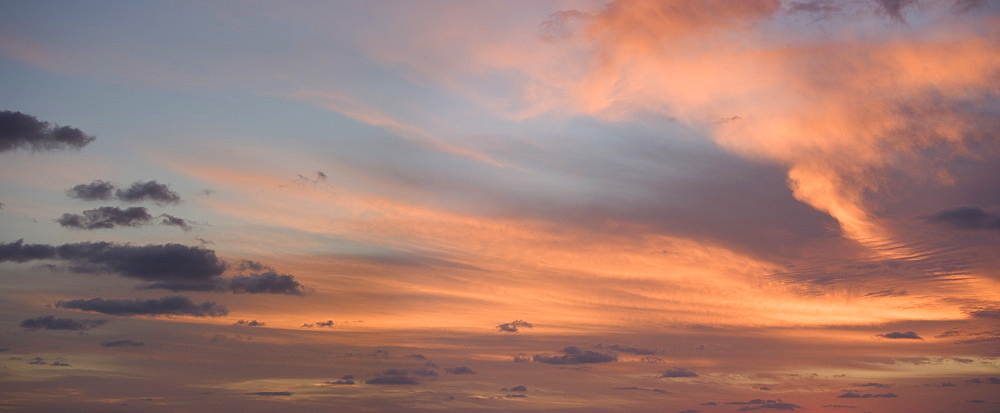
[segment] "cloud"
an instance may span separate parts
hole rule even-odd
[[[509,389],[503,389],[503,391],[516,392],[527,392],[528,388],[527,387],[522,385],[518,385],[513,387]]]
[[[168,185],[158,183],[155,179],[151,181],[143,182],[139,181],[134,183],[127,189],[120,189],[116,191],[116,198],[122,201],[136,203],[148,200],[160,204],[176,204],[181,202],[181,197],[175,192],[170,189]]]
[[[617,356],[613,354],[607,354],[590,351],[582,351],[578,348],[574,346],[569,346],[560,351],[565,354],[560,356],[552,355],[534,354],[533,361],[549,364],[579,364],[602,363],[617,361]]]
[[[301,327],[304,328],[311,328],[315,327],[322,328],[324,327],[331,328],[334,326],[334,322],[332,320],[328,320],[326,321],[318,321],[314,323],[307,323],[302,325]]]
[[[616,344],[608,347],[610,349],[618,351],[640,355],[654,355],[659,353],[655,350],[643,348],[631,347],[623,346]]]
[[[65,318],[59,318],[49,315],[27,319],[20,322],[20,326],[25,329],[34,331],[39,329],[56,330],[83,331],[98,327],[108,322],[102,319],[96,320],[91,320],[87,319],[81,320]]]
[[[884,388],[889,386],[887,384],[883,384],[872,382],[867,382],[869,383],[853,384],[852,385],[852,386],[865,387],[873,387]]]
[[[372,379],[366,380],[366,384],[389,385],[416,385],[420,382],[414,378],[405,376],[389,376],[387,377],[377,377]]]
[[[992,384],[1000,384],[1000,378],[996,377],[990,377],[986,379],[984,379],[974,378],[969,380],[970,383],[979,384],[987,383]]]
[[[838,396],[840,398],[894,398],[898,397],[896,394],[892,393],[876,394],[872,394],[868,393],[862,394],[854,392],[847,392]]]
[[[696,377],[700,376],[694,372],[684,368],[678,367],[674,367],[663,372],[659,377],[664,378],[677,378]]]
[[[261,391],[259,392],[244,393],[247,395],[266,396],[292,396],[293,393],[285,391]]]
[[[906,332],[894,332],[879,334],[877,336],[889,339],[909,339],[924,340],[916,333],[912,331],[908,331]]]
[[[36,260],[56,258],[56,248],[50,245],[38,244],[31,244],[25,245],[22,239],[14,242],[5,244],[0,244],[0,262],[10,261],[21,263]]]
[[[119,226],[135,227],[144,225],[149,223],[152,217],[144,207],[131,207],[124,209],[106,206],[95,209],[87,210],[80,214],[65,213],[55,221],[63,227],[75,228],[88,230],[101,229],[109,229]]]
[[[0,111],[0,153],[17,150],[26,147],[32,150],[52,150],[70,148],[79,149],[84,147],[93,141],[95,137],[87,135],[78,129],[66,126],[52,126],[47,122],[39,121],[36,117],[15,111]]]
[[[474,375],[478,373],[470,368],[466,366],[461,366],[459,367],[449,368],[445,368],[445,371],[450,374],[459,375]]]
[[[916,4],[917,0],[875,0],[876,3],[881,6],[881,10],[885,12],[892,20],[899,22],[904,22],[905,20],[902,14],[904,8],[912,4]]]
[[[140,341],[135,341],[131,339],[121,339],[117,340],[102,342],[100,345],[104,347],[126,347],[124,346],[139,347],[144,346],[144,342]]]
[[[196,304],[187,297],[181,296],[169,296],[158,299],[109,299],[95,298],[87,300],[81,299],[56,302],[56,306],[62,308],[96,312],[113,315],[129,316],[138,315],[154,316],[169,315],[184,315],[198,317],[214,317],[228,314],[228,310],[223,306],[214,302],[204,302],[200,304]]]
[[[236,293],[260,294],[258,293],[300,295],[304,294],[304,287],[294,279],[294,276],[287,274],[281,274],[271,271],[265,273],[234,276],[227,280],[227,285],[226,289]]]
[[[630,390],[645,391],[657,393],[666,394],[670,393],[669,391],[662,389],[650,388],[646,388],[634,386],[625,386],[621,387],[614,387],[614,389],[619,390]]]
[[[795,404],[783,402],[779,400],[774,400],[754,399],[746,402],[726,402],[727,405],[746,405],[736,410],[738,411],[750,411],[767,409],[780,410],[798,410],[801,406]]]
[[[172,226],[176,226],[180,228],[185,231],[191,230],[192,228],[188,221],[184,219],[167,214],[161,214],[160,216],[162,219],[160,223],[162,225]]]
[[[993,230],[1000,230],[1000,215],[989,213],[978,207],[972,207],[965,206],[947,210],[943,210],[927,218],[928,222],[943,224],[951,226],[956,228],[968,230],[980,230],[984,229]]]
[[[264,322],[260,322],[256,320],[254,320],[250,321],[241,319],[233,323],[234,326],[258,327],[266,326]]]
[[[848,405],[844,405],[833,404],[829,405],[824,405],[821,407],[830,408],[855,408],[858,406]]]
[[[354,385],[355,383],[353,375],[345,375],[335,381],[327,381],[323,383],[329,384],[336,385]]]
[[[66,191],[68,197],[90,201],[99,200],[111,200],[114,194],[115,185],[107,181],[100,180],[96,180],[88,184],[79,184]]]
[[[500,332],[508,332],[515,333],[519,331],[519,327],[532,328],[534,324],[521,320],[514,320],[514,321],[498,325],[497,327]]]

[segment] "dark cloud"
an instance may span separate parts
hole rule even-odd
[[[435,371],[428,367],[421,367],[423,368],[415,369],[411,370],[410,372],[415,375],[425,377],[437,377],[439,374]],[[433,366],[433,363],[428,362],[429,365]]]
[[[659,377],[664,378],[675,378],[696,377],[699,375],[694,372],[684,368],[678,367],[674,367],[663,372]]]
[[[881,10],[889,16],[893,20],[899,22],[903,22],[905,21],[902,14],[904,8],[912,4],[916,4],[917,0],[874,0],[881,8]]]
[[[829,405],[824,405],[821,407],[832,408],[855,408],[858,406],[848,405],[844,405],[833,404]]]
[[[382,372],[383,375],[408,375],[409,371],[406,369],[387,369]]]
[[[130,207],[123,210],[117,207],[106,206],[95,209],[87,210],[80,214],[65,213],[55,221],[63,227],[83,229],[87,230],[102,229],[109,229],[119,226],[135,227],[144,225],[149,223],[152,217],[144,207]]]
[[[87,135],[78,129],[66,126],[51,125],[47,122],[40,121],[33,116],[14,111],[0,111],[0,153],[16,150],[27,147],[33,150],[52,150],[69,148],[80,149],[93,141],[95,137]]]
[[[274,294],[305,295],[305,287],[295,280],[293,275],[268,272],[260,274],[238,275],[226,278],[224,277],[200,280],[168,280],[151,283],[140,286],[139,289],[165,289],[173,291],[200,291],[229,292],[237,294]],[[332,326],[332,320],[329,325],[320,326]],[[303,325],[304,328],[312,325]]]
[[[264,322],[260,322],[256,320],[245,320],[241,319],[236,322],[233,323],[234,326],[258,327],[266,326]]]
[[[1000,215],[989,213],[978,207],[972,207],[965,206],[947,210],[943,210],[927,218],[928,222],[943,224],[961,229],[972,230],[988,229],[995,230],[1000,230]]]
[[[390,376],[386,377],[377,377],[366,381],[367,384],[390,385],[415,385],[419,384],[419,381],[411,377],[403,376]]]
[[[865,297],[892,297],[903,296],[908,295],[907,291],[898,291],[894,289],[886,289],[865,294]]]
[[[65,244],[57,247],[57,258],[79,264],[84,264],[82,268],[78,266],[76,271],[99,270],[116,273],[122,276],[147,280],[202,280],[221,275],[226,269],[225,263],[217,257],[213,250],[176,244],[156,244],[141,246],[103,242],[83,242],[85,243]]]
[[[102,342],[100,345],[104,347],[123,347],[127,346],[138,347],[144,346],[144,342],[140,341],[136,341],[129,339],[120,339],[122,340],[117,340]]]
[[[924,340],[918,334],[912,331],[908,331],[906,332],[894,332],[879,334],[877,336],[889,339],[911,339]]]
[[[316,327],[320,328],[325,327],[331,328],[334,326],[334,322],[332,320],[328,320],[326,321],[318,321],[314,323],[307,323],[302,325],[301,327],[304,328],[311,328]]]
[[[267,396],[290,396],[294,394],[286,391],[262,391],[260,392],[256,392],[246,393],[246,395]]]
[[[155,180],[144,182],[141,181],[133,183],[128,189],[118,189],[115,194],[117,199],[127,202],[141,202],[149,200],[159,204],[176,204],[181,202],[181,197],[175,192],[170,189],[168,185],[159,183]]]
[[[185,231],[188,231],[192,229],[192,227],[187,220],[167,214],[161,214],[160,216],[162,219],[160,223],[162,225],[172,226],[176,226],[180,228]]]
[[[534,361],[549,364],[583,364],[613,362],[617,360],[617,356],[613,354],[607,354],[590,351],[582,351],[578,348],[574,346],[569,346],[560,351],[565,354],[562,355],[551,355],[536,354],[532,357]]]
[[[42,244],[24,244],[22,239],[11,243],[4,244],[0,244],[0,262],[4,262],[9,261],[21,263],[34,260],[51,259],[56,257],[56,247]]]
[[[45,360],[44,358],[36,356],[36,357],[28,361],[27,364],[36,365],[41,365],[48,364]]]
[[[420,354],[411,354],[403,357],[406,358],[412,358],[418,360],[426,360],[426,358],[424,355]],[[332,321],[331,324],[332,326]]]
[[[746,402],[726,402],[727,405],[746,405],[736,410],[738,411],[750,411],[767,409],[780,410],[798,410],[801,406],[795,404],[783,402],[779,400],[774,400],[754,399]]]
[[[355,383],[353,375],[345,375],[335,381],[327,381],[323,383],[329,384],[336,385],[354,385]]]
[[[450,374],[459,375],[474,375],[478,373],[470,368],[466,366],[461,366],[459,367],[449,368],[445,368],[445,371]]]
[[[1000,384],[1000,378],[994,377],[990,377],[986,379],[983,379],[976,378],[969,380],[970,383],[977,384],[989,383],[990,384]]]
[[[57,360],[49,364],[51,366],[63,367],[67,367],[71,366],[69,363]]]
[[[656,350],[642,348],[623,346],[617,344],[607,347],[610,349],[622,352],[630,353],[638,355],[654,355],[658,353]]]
[[[837,6],[834,0],[810,0],[808,1],[794,1],[789,4],[788,12],[792,14],[799,13],[807,13],[816,15],[820,18],[826,18],[835,13],[841,10],[841,8]]]
[[[88,184],[79,184],[66,191],[68,197],[89,201],[100,200],[111,200],[114,194],[115,185],[107,181],[100,180],[96,180]]]
[[[503,391],[516,392],[527,392],[528,388],[527,387],[522,385],[518,385],[513,387],[509,389],[503,389]]]
[[[99,327],[108,321],[103,319],[95,320],[91,320],[87,319],[81,320],[65,318],[59,318],[49,315],[47,316],[41,316],[24,320],[20,323],[20,327],[33,331],[41,329],[54,330],[60,330],[81,331]]]
[[[157,299],[109,299],[95,298],[87,300],[81,299],[56,302],[56,306],[62,308],[97,312],[106,314],[126,316],[141,315],[155,316],[166,315],[185,315],[199,317],[214,317],[228,314],[228,310],[223,306],[214,302],[204,302],[200,304],[196,304],[187,297],[181,296],[170,296]]]
[[[979,309],[975,310],[972,310],[967,313],[972,317],[981,318],[1000,319],[1000,309]]]
[[[876,394],[872,394],[868,393],[862,394],[854,392],[847,392],[838,396],[840,398],[894,398],[898,397],[896,394],[892,393]]]
[[[522,320],[513,320],[515,321],[498,325],[497,327],[500,332],[509,332],[514,333],[518,332],[520,327],[531,328],[533,327],[533,324]]]
[[[700,413],[701,411],[702,410],[692,409],[686,409],[684,410],[678,411],[678,413]]]
[[[883,384],[872,382],[868,382],[870,383],[852,384],[852,386],[863,387],[876,387],[881,388],[888,387],[888,385],[887,384]]]

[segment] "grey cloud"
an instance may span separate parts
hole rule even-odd
[[[422,367],[422,368],[411,370],[410,372],[417,376],[428,377],[437,377],[438,375],[437,371],[432,370],[428,367]],[[458,372],[453,374],[459,374]],[[429,362],[428,364],[433,364]]]
[[[525,392],[528,390],[526,386],[520,385],[513,387],[509,389],[505,389],[504,391],[515,392]]]
[[[918,334],[912,331],[908,331],[906,332],[894,332],[879,334],[877,336],[889,339],[911,339],[924,340]]]
[[[610,349],[623,352],[630,353],[638,355],[653,355],[658,354],[656,350],[635,347],[623,346],[617,344],[607,347]]]
[[[865,387],[877,387],[881,388],[888,387],[888,385],[887,384],[883,384],[872,382],[868,382],[870,383],[856,384],[852,384],[852,386]]]
[[[75,228],[88,230],[101,229],[109,229],[119,226],[135,227],[144,225],[149,223],[152,217],[144,207],[130,207],[123,210],[116,207],[105,206],[95,209],[87,210],[80,214],[65,213],[55,221],[63,227]]]
[[[663,389],[647,388],[640,387],[636,386],[624,386],[622,387],[616,387],[613,389],[620,390],[630,390],[645,391],[657,393],[666,394],[671,393]]]
[[[518,332],[520,327],[531,328],[533,327],[533,324],[522,320],[513,320],[515,321],[498,325],[497,327],[500,332],[510,332],[514,333]]]
[[[838,398],[894,398],[899,397],[895,393],[874,394],[868,393],[862,394],[854,392],[846,392],[846,393],[839,395]]]
[[[313,323],[307,323],[302,325],[301,327],[303,328],[324,327],[328,327],[332,328],[334,324],[335,323],[331,320],[326,320],[328,321],[320,321]]]
[[[144,346],[145,343],[141,341],[136,341],[129,339],[120,339],[122,340],[117,340],[102,342],[100,345],[104,347],[126,347],[124,346],[139,347]]]
[[[590,351],[582,351],[578,348],[574,346],[569,346],[560,351],[565,354],[562,355],[550,355],[536,354],[532,357],[534,361],[549,364],[583,364],[613,362],[617,360],[617,356],[613,354],[607,354]]]
[[[286,391],[263,391],[259,392],[254,392],[246,393],[246,395],[267,396],[291,396],[294,394]]]
[[[411,377],[403,376],[390,376],[386,377],[377,377],[366,381],[367,384],[388,385],[415,385],[419,384],[419,381]]]
[[[980,379],[976,378],[969,380],[970,383],[979,384],[987,383],[992,384],[1000,384],[1000,378],[996,377],[990,377],[986,379]]]
[[[855,408],[858,406],[848,405],[844,405],[833,404],[829,405],[824,405],[821,407],[830,408]]]
[[[79,184],[66,191],[67,196],[72,198],[90,201],[99,200],[111,200],[114,194],[115,185],[107,181],[100,180],[96,180],[88,184]]]
[[[988,229],[991,230],[1000,230],[1000,215],[990,213],[978,207],[972,207],[965,206],[947,210],[943,210],[927,218],[928,222],[943,224],[951,226],[959,229],[974,230]]]
[[[418,360],[426,360],[426,358],[424,355],[420,354],[411,354],[403,357],[408,358],[412,358]],[[331,324],[332,326],[332,321]]]
[[[49,315],[47,316],[41,316],[24,320],[20,322],[20,327],[33,331],[41,329],[54,330],[60,330],[81,331],[99,327],[108,321],[103,319],[95,320],[91,320],[87,319],[81,320],[65,318],[59,318]]]
[[[977,310],[972,310],[967,313],[973,317],[980,318],[985,318],[1000,319],[1000,309],[981,309]]]
[[[170,189],[168,185],[159,183],[155,180],[144,182],[139,181],[134,183],[127,189],[120,189],[116,191],[116,198],[122,201],[129,202],[142,202],[147,200],[152,201],[158,204],[176,204],[181,202],[181,197],[175,192]]]
[[[258,327],[266,326],[264,322],[260,322],[256,320],[245,320],[241,319],[236,322],[233,323],[234,326]]]
[[[51,125],[47,122],[41,121],[33,116],[14,111],[0,111],[0,153],[16,150],[27,147],[33,150],[52,150],[70,148],[79,149],[91,143],[96,138],[84,133],[78,129],[66,126]]]
[[[697,377],[698,374],[685,368],[678,367],[674,367],[663,372],[659,377],[664,378],[676,378]]]
[[[916,4],[917,0],[874,0],[881,8],[893,21],[904,22],[903,14],[903,9],[912,4]]]
[[[774,400],[755,399],[745,402],[727,402],[726,405],[746,405],[738,409],[737,411],[750,411],[767,409],[780,410],[796,410],[802,406],[800,406],[795,404],[783,402],[779,400]]]
[[[10,261],[21,263],[35,260],[48,259],[56,258],[56,247],[42,244],[24,244],[22,239],[14,242],[5,244],[0,244],[0,262]]]
[[[238,275],[230,277],[224,277],[201,280],[168,280],[151,283],[140,286],[139,289],[165,289],[173,291],[198,291],[231,292],[237,294],[274,294],[305,295],[305,287],[295,280],[293,275],[268,272],[260,274]]]
[[[345,375],[335,381],[327,381],[323,383],[329,384],[336,385],[354,385],[355,383],[353,375]]]
[[[160,223],[162,225],[172,226],[176,226],[186,231],[192,230],[192,228],[188,221],[184,219],[167,214],[161,214],[160,216],[162,219]]]
[[[466,366],[461,366],[459,367],[449,368],[445,368],[445,371],[450,374],[459,375],[474,375],[478,373],[470,368]]]
[[[223,306],[214,302],[204,302],[200,304],[196,304],[187,297],[179,296],[169,296],[158,299],[109,299],[95,298],[87,300],[81,299],[56,302],[56,306],[62,308],[96,312],[107,314],[124,316],[143,315],[153,316],[168,315],[185,315],[199,317],[209,317],[220,316],[228,314],[228,310]]]

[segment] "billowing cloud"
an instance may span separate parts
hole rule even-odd
[[[211,301],[195,304],[190,298],[182,296],[168,296],[158,299],[104,299],[100,298],[59,301],[56,306],[62,308],[96,312],[113,315],[128,316],[140,315],[145,316],[180,315],[199,317],[212,317],[226,315],[229,311],[223,306]]]
[[[117,207],[106,206],[95,209],[87,210],[80,214],[65,213],[55,221],[64,227],[89,230],[98,229],[110,229],[118,226],[135,227],[144,225],[149,223],[152,217],[144,207],[130,207],[123,210]]]
[[[659,377],[664,378],[678,378],[695,377],[699,376],[698,374],[685,368],[679,367],[674,367],[663,372]]]
[[[88,184],[79,184],[66,191],[67,196],[72,198],[90,201],[99,200],[111,200],[114,194],[115,185],[109,182],[101,180],[96,180]]]
[[[170,189],[168,185],[159,183],[155,180],[143,182],[136,182],[126,189],[118,189],[115,194],[117,199],[122,201],[134,203],[146,201],[152,201],[158,204],[176,204],[181,202],[181,197],[175,192]]]
[[[879,334],[877,336],[889,339],[909,339],[924,340],[918,334],[912,331],[908,331],[906,332],[894,332]]]
[[[117,340],[102,342],[100,345],[104,347],[141,347],[145,345],[145,343],[141,341],[137,341],[130,339],[121,339]]]
[[[459,367],[449,368],[445,368],[445,371],[450,374],[459,375],[467,375],[465,374],[472,375],[477,374],[477,372],[470,368],[466,366],[461,366]]]
[[[940,211],[926,219],[930,222],[938,223],[948,225],[959,229],[976,230],[980,229],[995,230],[1000,230],[1000,215],[987,212],[979,207],[969,207],[965,206],[947,210]]]
[[[508,323],[504,323],[497,326],[498,330],[501,332],[509,332],[514,333],[518,332],[520,327],[528,328],[532,328],[534,324],[521,320],[515,320]]]
[[[66,126],[51,125],[47,122],[39,121],[36,117],[15,111],[0,111],[0,153],[26,148],[33,150],[50,150],[70,148],[80,149],[92,142],[95,138],[84,133],[78,129]]]
[[[532,357],[534,361],[549,364],[578,364],[601,363],[612,362],[617,361],[617,356],[613,354],[607,354],[591,351],[583,351],[574,346],[569,346],[560,351],[564,354],[562,355],[552,355],[536,354]]]
[[[34,331],[38,329],[80,331],[87,330],[103,325],[108,321],[103,319],[95,320],[91,320],[87,319],[81,320],[65,318],[59,318],[49,315],[27,319],[20,322],[20,326],[25,329]]]

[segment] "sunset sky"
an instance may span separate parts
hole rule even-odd
[[[5,1],[0,2],[0,412],[406,411],[729,412],[1000,412],[1000,0],[324,1]]]

